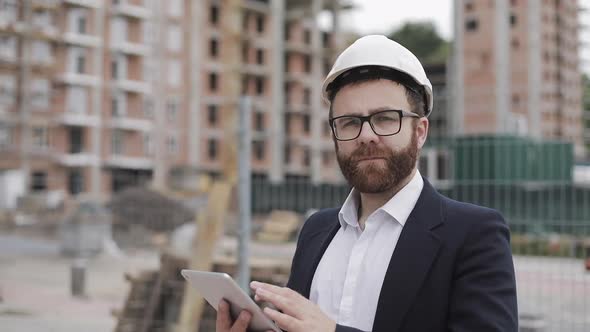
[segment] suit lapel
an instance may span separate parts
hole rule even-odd
[[[432,263],[436,257],[440,246],[440,239],[430,231],[442,223],[441,204],[440,198],[432,186],[424,178],[424,187],[418,200],[403,229],[389,264],[380,294],[377,310],[373,327],[373,331],[382,330],[397,331],[401,325],[403,318],[409,309],[427,274]]]
[[[311,241],[311,243],[318,243],[319,247],[309,251],[315,253],[315,255],[307,273],[306,274],[307,279],[305,280],[304,289],[302,295],[309,299],[309,297],[311,286],[315,272],[324,253],[340,227],[340,224],[338,220],[338,214],[339,210],[335,209],[336,213],[328,218],[333,225],[316,235],[320,237],[317,241]]]

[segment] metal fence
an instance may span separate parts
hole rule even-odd
[[[517,275],[517,283],[522,327],[541,331],[590,331],[590,271],[585,270],[585,262],[590,256],[590,183],[573,176],[585,172],[585,166],[574,164],[574,149],[572,144],[560,141],[540,140],[514,136],[472,136],[451,138],[445,137],[430,137],[429,142],[421,154],[419,165],[422,174],[443,194],[451,198],[497,209],[504,215],[511,229],[511,239]],[[350,189],[347,184],[331,185],[326,184],[314,185],[306,179],[286,179],[283,183],[274,184],[261,177],[254,177],[252,184],[252,208],[255,213],[263,213],[276,209],[285,209],[305,213],[310,210],[338,206],[344,201]]]
[[[590,331],[590,271],[586,271],[585,262],[590,258],[590,185],[587,170],[589,166],[575,163],[573,145],[560,141],[538,140],[513,136],[473,136],[469,137],[430,137],[420,156],[419,167],[422,174],[443,194],[451,198],[497,209],[504,215],[511,229],[511,239],[516,271],[519,307],[522,330],[535,331]],[[195,213],[207,205],[206,197],[167,196],[138,189],[138,192],[117,193],[108,207],[115,214],[113,228],[114,240],[125,250],[123,243],[153,245],[154,233],[167,232],[172,246],[174,241],[190,244],[192,234],[189,228],[175,234],[184,222],[192,220]],[[341,205],[351,189],[345,182],[338,184],[314,184],[306,177],[288,177],[279,183],[272,183],[264,175],[252,175],[251,206],[255,221],[253,251],[278,257],[288,264],[295,236],[288,236],[291,244],[280,249],[261,243],[255,233],[260,230],[260,219],[267,219],[272,211],[285,210],[297,213],[302,218],[313,210]],[[158,307],[165,312],[153,324],[172,324],[177,316],[179,289],[167,286],[162,288],[160,296],[166,304]],[[229,214],[231,225],[226,225],[226,234],[237,235],[237,207],[233,205]],[[148,290],[156,272],[152,271],[148,274],[135,276],[145,281]],[[271,271],[269,276],[276,277],[276,273]]]

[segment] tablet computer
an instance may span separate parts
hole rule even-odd
[[[239,314],[242,310],[247,310],[253,315],[249,326],[249,330],[256,331],[265,331],[272,330],[278,332],[282,332],[271,319],[266,316],[261,309],[248,294],[244,292],[232,278],[226,273],[200,271],[183,269],[181,272],[182,276],[204,297],[207,302],[217,310],[219,302],[224,299],[230,303],[230,313],[233,319],[236,319]]]

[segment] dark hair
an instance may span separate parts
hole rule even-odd
[[[422,117],[426,115],[426,95],[423,86],[419,85],[410,75],[384,66],[366,66],[356,67],[341,74],[327,86],[328,98],[330,102],[330,119],[333,113],[332,108],[332,103],[338,91],[345,86],[358,84],[369,81],[384,79],[399,83],[405,87],[406,95],[411,109],[410,111],[415,113]]]

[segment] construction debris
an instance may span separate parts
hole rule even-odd
[[[129,188],[114,196],[108,205],[112,212],[113,216],[113,224],[119,231],[123,228],[128,228],[133,225],[141,225],[147,229],[153,231],[171,231],[180,225],[194,219],[194,212],[182,204],[159,193],[145,188]]]
[[[176,256],[170,253],[166,253],[161,256],[161,267],[159,271],[145,271],[135,276],[125,275],[126,280],[131,283],[130,291],[122,310],[112,312],[119,319],[114,332],[154,332],[175,331],[178,326],[180,310],[185,292],[184,287],[188,285],[181,276],[180,271],[188,266],[188,258]],[[259,258],[252,260],[252,279],[279,285],[286,285],[291,262],[283,260],[279,261]],[[205,305],[199,321],[199,332],[215,331],[215,323],[216,311],[210,305]],[[235,257],[220,256],[215,259],[213,266],[213,271],[224,272],[236,277],[237,266]]]
[[[262,229],[256,235],[257,240],[262,242],[279,243],[284,243],[294,239],[296,236],[301,225],[301,218],[297,213],[290,211],[275,210],[271,212],[267,220],[263,224]]]

